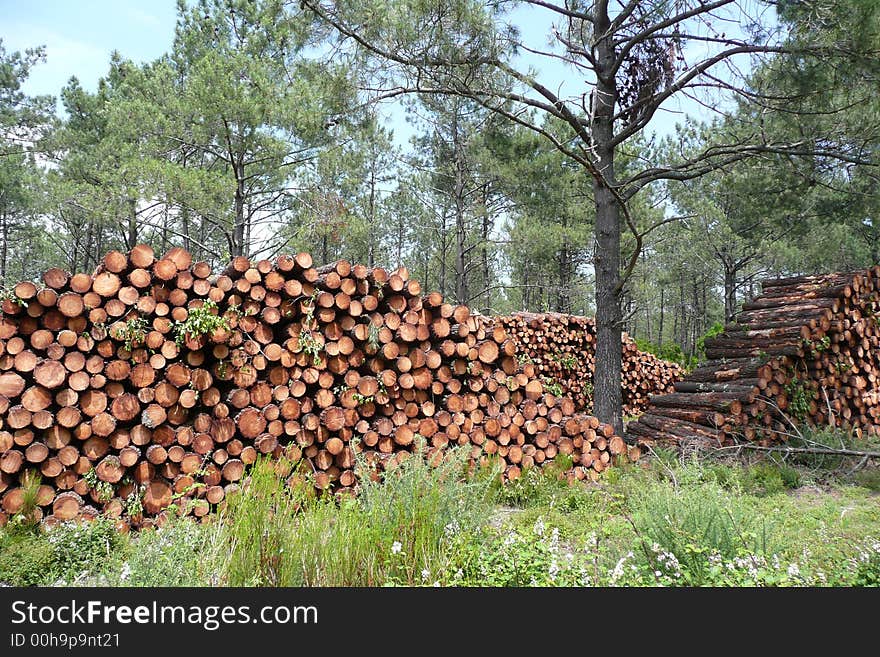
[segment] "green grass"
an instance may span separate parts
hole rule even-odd
[[[597,484],[569,483],[562,475],[566,465],[527,471],[519,481],[500,487],[496,469],[468,473],[466,453],[456,452],[436,468],[417,455],[375,481],[363,472],[364,485],[357,499],[315,496],[307,476],[289,465],[261,461],[252,468],[241,492],[230,497],[223,513],[204,523],[177,517],[160,529],[129,536],[115,534],[109,521],[65,526],[47,532],[24,524],[0,530],[0,581],[20,585],[63,584],[158,586],[202,585],[269,586],[390,586],[401,585],[484,586],[661,586],[694,585],[722,586],[877,585],[880,580],[880,502],[876,492],[877,470],[863,469],[846,476],[823,471],[819,477],[814,463],[796,466],[766,459],[748,464],[691,461],[683,464],[662,449],[651,461],[608,470]]]

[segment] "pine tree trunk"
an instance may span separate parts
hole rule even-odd
[[[133,198],[128,200],[129,206],[128,226],[127,227],[126,245],[128,249],[131,249],[138,244],[137,217],[137,200]]]
[[[236,186],[234,198],[234,210],[235,214],[231,250],[233,256],[242,256],[245,252],[245,230],[244,187],[243,172],[236,167]]]
[[[376,242],[375,229],[376,220],[375,213],[375,203],[376,181],[375,171],[376,163],[374,161],[370,171],[370,189],[368,203],[368,240],[367,254],[368,266],[371,268],[375,267],[375,240]]]
[[[182,207],[180,213],[182,225],[183,239],[183,247],[188,251],[193,251],[190,234],[190,220],[189,209],[186,207]]]
[[[467,263],[466,258],[467,242],[465,180],[464,166],[461,138],[458,128],[458,112],[456,107],[453,112],[452,133],[455,172],[454,189],[453,193],[454,199],[456,233],[455,286],[456,298],[459,303],[466,304],[469,300],[469,292],[467,278]]]
[[[617,433],[622,431],[622,396],[621,392],[622,340],[620,297],[620,244],[621,238],[620,209],[611,188],[616,182],[614,169],[613,118],[617,92],[613,74],[604,75],[603,71],[612,71],[615,51],[608,35],[610,24],[606,0],[596,2],[594,13],[594,33],[600,35],[594,46],[600,75],[594,94],[593,118],[591,128],[598,168],[602,178],[594,180],[596,250],[595,261],[596,288],[595,292],[597,345],[595,359],[594,388],[594,412],[600,420],[612,425]]]
[[[0,244],[0,282],[5,283],[7,272],[8,250],[8,222],[6,213],[4,212],[0,217],[0,231],[2,231],[2,244]]]
[[[736,297],[735,293],[736,281],[735,271],[733,271],[729,268],[725,267],[724,274],[724,292],[725,314],[725,320],[727,323],[732,322],[736,312]]]
[[[660,291],[660,307],[658,327],[658,334],[657,343],[658,347],[662,347],[665,313],[665,287],[661,286]]]
[[[484,194],[482,230],[482,264],[484,299],[483,303],[485,312],[489,312],[491,306],[490,281],[490,268],[488,246],[489,220],[486,199]]]
[[[567,230],[568,224],[566,215],[563,211],[561,218],[563,230],[562,244],[559,252],[558,261],[559,288],[557,296],[557,311],[563,313],[571,313],[571,272],[570,253],[567,235]]]

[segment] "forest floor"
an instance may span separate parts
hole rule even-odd
[[[50,531],[21,526],[0,529],[0,583],[18,585],[196,586],[200,585],[527,586],[855,586],[880,584],[880,468],[854,466],[832,457],[801,456],[783,461],[764,457],[747,463],[705,456],[683,462],[673,453],[660,450],[638,464],[609,469],[596,484],[568,483],[554,467],[530,470],[518,481],[502,486],[488,469],[467,476],[464,455],[434,469],[413,457],[381,483],[367,483],[356,500],[316,499],[306,487],[284,488],[269,462],[257,465],[245,492],[232,497],[226,510],[205,524],[184,516],[172,518],[160,529],[125,535],[117,533],[110,521],[63,525]]]

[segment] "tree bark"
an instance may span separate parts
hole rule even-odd
[[[617,92],[614,76],[605,74],[612,70],[615,54],[611,40],[607,1],[603,0],[595,4],[594,33],[600,36],[594,45],[597,59],[599,75],[595,91],[591,130],[598,162],[597,167],[601,177],[594,177],[596,250],[595,261],[596,288],[595,293],[597,341],[594,382],[594,411],[600,420],[613,426],[617,432],[623,432],[621,382],[622,350],[621,346],[622,334],[620,304],[620,208],[611,188],[615,183],[613,133],[613,118]]]
[[[376,217],[376,169],[377,163],[374,156],[370,169],[370,188],[368,200],[368,222],[367,255],[368,265],[371,269],[375,267]]]
[[[129,208],[128,224],[127,228],[126,245],[127,249],[131,249],[138,244],[137,221],[137,199],[133,198],[128,200]]]
[[[725,267],[724,272],[724,293],[725,315],[725,323],[731,323],[736,313],[736,272],[729,267]]]
[[[665,287],[661,286],[660,291],[660,309],[658,327],[658,336],[657,343],[658,347],[662,347],[663,341],[663,336],[665,308]]]
[[[491,307],[490,278],[490,267],[488,247],[489,229],[489,221],[487,191],[484,185],[482,209],[483,213],[482,222],[482,234],[481,232],[482,244],[481,252],[482,260],[483,286],[484,292],[484,306],[483,311],[488,313]]]
[[[562,241],[558,257],[559,290],[557,296],[556,311],[563,313],[571,313],[571,255],[569,247],[567,231],[568,226],[567,215],[563,212],[561,217],[561,221],[563,230]]]
[[[465,186],[466,182],[463,146],[461,142],[462,136],[459,131],[458,120],[458,104],[453,108],[452,125],[452,139],[455,175],[453,195],[454,199],[456,230],[456,257],[455,261],[456,295],[458,302],[464,304],[469,302],[469,288],[467,278],[467,262],[466,258],[467,244],[466,207],[467,203]]]
[[[236,185],[234,197],[234,210],[235,214],[231,249],[233,257],[244,255],[245,249],[245,220],[244,199],[245,193],[244,186],[243,173],[237,166],[235,170],[236,181]]]
[[[7,271],[8,251],[8,220],[5,211],[0,217],[0,230],[2,230],[2,244],[0,244],[0,281],[5,283]]]

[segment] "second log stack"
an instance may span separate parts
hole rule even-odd
[[[524,362],[533,363],[543,383],[551,386],[558,385],[562,393],[572,398],[580,411],[591,412],[593,401],[592,385],[596,343],[596,327],[593,318],[556,313],[537,313],[519,312],[512,315],[488,318],[488,322],[502,326],[517,346],[517,357]],[[673,391],[673,384],[684,376],[685,370],[678,364],[661,359],[653,354],[640,350],[633,339],[624,332],[622,346],[622,394],[624,415],[636,416],[646,410],[650,396]]]
[[[794,425],[834,426],[851,429],[856,435],[880,434],[880,330],[876,317],[880,309],[880,267],[862,271],[764,280],[761,295],[745,305],[733,324],[728,325],[722,334],[705,342],[709,361],[675,384],[673,393],[653,397],[645,414],[627,427],[627,436],[634,441],[695,441],[712,445],[723,445],[742,440],[755,441],[765,446],[785,441],[795,434]]]

